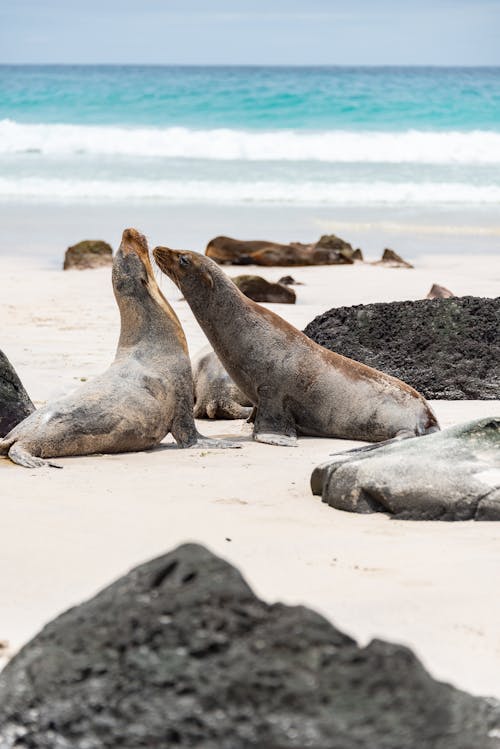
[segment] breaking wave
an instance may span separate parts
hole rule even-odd
[[[320,132],[288,130],[264,131],[249,131],[225,128],[206,130],[181,127],[152,128],[59,124],[25,124],[7,120],[0,120],[0,154],[38,153],[49,156],[92,155],[181,158],[193,159],[257,161],[311,161],[345,163],[494,164],[500,164],[500,132],[478,130],[466,132],[410,130],[403,132],[390,132],[337,130]]]
[[[195,180],[149,180],[145,179],[123,180],[93,180],[26,177],[22,178],[0,178],[0,198],[68,201],[79,200],[119,201],[124,200],[149,200],[158,202],[239,204],[246,203],[270,203],[308,205],[318,205],[437,204],[500,204],[500,185],[471,185],[464,183],[418,182],[342,182],[334,183],[305,181],[290,183],[275,181],[246,182]]]

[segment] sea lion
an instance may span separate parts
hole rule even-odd
[[[195,418],[224,419],[245,419],[249,417],[252,411],[252,404],[237,387],[210,346],[206,346],[194,357],[192,365],[193,369],[194,395],[195,400],[194,413]]]
[[[298,434],[341,438],[374,442],[420,435],[439,429],[436,418],[426,401],[417,391],[397,379],[323,348],[278,316],[244,296],[213,260],[196,253],[157,247],[153,253],[158,265],[180,288],[223,365],[239,388],[255,404],[254,440],[277,445],[295,445]]]
[[[121,330],[115,358],[108,370],[72,393],[37,410],[17,425],[0,443],[0,455],[8,455],[14,463],[31,468],[49,464],[42,459],[97,453],[115,453],[145,450],[158,444],[170,431],[180,447],[225,447],[234,445],[201,437],[197,432],[193,415],[193,383],[185,336],[177,316],[158,288],[149,258],[146,239],[135,229],[126,229],[123,234],[121,245],[114,259],[112,273],[113,287],[121,318]]]

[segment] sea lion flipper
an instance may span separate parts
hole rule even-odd
[[[296,436],[290,436],[274,433],[254,433],[254,440],[259,442],[268,444],[276,446],[291,447],[298,447],[298,440]]]
[[[63,468],[61,466],[32,455],[28,450],[24,448],[16,441],[10,448],[8,455],[13,462],[23,467],[30,468],[46,467]]]
[[[235,442],[228,440],[215,438],[211,438],[198,434],[198,438],[195,444],[188,446],[192,448],[205,449],[235,449],[243,447],[239,442]]]
[[[291,413],[285,408],[279,406],[276,402],[276,394],[265,387],[258,389],[259,402],[256,410],[253,437],[257,441],[278,446],[297,446],[297,434],[295,422]]]
[[[219,448],[240,448],[240,444],[232,441],[215,439],[203,436],[197,431],[192,414],[180,414],[172,426],[171,432],[179,448],[187,449],[188,448],[214,449]]]

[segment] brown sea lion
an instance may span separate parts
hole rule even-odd
[[[420,435],[439,429],[436,418],[426,401],[417,391],[397,379],[323,348],[278,316],[244,296],[218,266],[208,258],[197,253],[171,250],[165,247],[157,247],[153,253],[159,266],[181,290],[222,363],[239,388],[256,405],[254,437],[258,441],[281,445],[296,445],[297,434],[341,438],[373,442]]]
[[[193,369],[194,391],[195,400],[194,413],[195,418],[224,419],[245,419],[249,417],[252,411],[252,404],[237,387],[230,377],[215,353],[210,346],[206,346],[194,357],[192,365]]]
[[[177,316],[158,288],[150,262],[146,239],[133,228],[123,232],[121,245],[114,259],[112,273],[113,287],[121,318],[121,330],[115,359],[106,372],[85,384],[74,392],[37,410],[21,422],[0,441],[0,455],[8,455],[15,463],[30,468],[47,465],[43,458],[92,454],[138,451],[154,447],[170,432],[180,447],[223,447],[236,445],[200,437],[193,418],[193,383],[185,336]]]

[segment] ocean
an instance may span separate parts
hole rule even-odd
[[[494,206],[500,204],[500,68],[192,67],[92,66],[0,66],[0,201],[96,202],[101,203],[128,201],[162,204],[272,204],[306,206]]]

